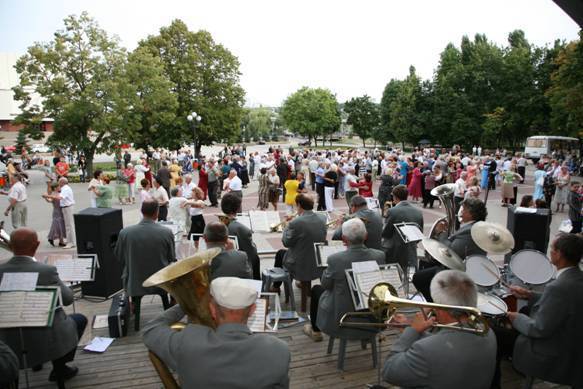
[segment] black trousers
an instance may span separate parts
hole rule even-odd
[[[168,205],[164,205],[159,207],[158,221],[166,221],[167,219],[168,209]]]
[[[316,183],[316,189],[318,196],[318,203],[317,210],[320,211],[324,211],[326,210],[325,199],[324,188],[324,184]]]
[[[74,360],[75,355],[77,347],[74,347],[70,352],[59,358],[52,361],[54,371],[56,376],[58,377],[63,374],[66,368],[66,363]],[[86,327],[87,323],[87,319],[84,315],[80,314],[70,314],[69,317],[75,322],[78,336],[79,340],[81,338]]]
[[[319,332],[320,330],[316,323],[317,319],[319,299],[325,290],[321,285],[314,285],[311,290],[310,307],[310,319],[313,331]]]
[[[315,191],[316,184],[315,183],[315,174],[314,172],[310,172],[310,179],[311,187],[312,191]]]
[[[526,167],[520,166],[518,166],[517,169],[518,174],[522,177],[522,180],[520,182],[522,185],[524,182]]]
[[[440,265],[436,265],[431,267],[419,270],[413,275],[412,281],[417,291],[423,294],[423,295],[428,302],[433,302],[430,291],[430,285],[433,278],[439,271],[443,270],[443,267]]]
[[[488,189],[493,190],[497,189],[496,188],[496,184],[495,177],[496,175],[492,173],[489,173],[488,178]]]
[[[208,182],[208,193],[209,201],[211,202],[211,206],[218,206],[217,196],[218,180],[216,180],[212,182]]]
[[[572,225],[572,229],[570,233],[576,234],[581,232],[582,230],[582,221],[575,221],[571,220]]]
[[[203,215],[194,215],[196,216],[191,216],[191,225],[188,237],[190,239],[191,234],[202,234],[206,225],[205,222]],[[197,241],[201,238],[199,236],[195,236],[192,240]]]

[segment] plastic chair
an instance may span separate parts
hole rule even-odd
[[[346,345],[349,340],[360,340],[362,349],[366,349],[367,343],[371,343],[372,356],[373,364],[373,368],[377,368],[377,355],[376,334],[371,334],[366,337],[362,338],[350,338],[339,336],[340,341],[338,355],[337,366],[338,370],[344,370],[344,365],[346,350]],[[333,350],[334,342],[337,337],[330,336],[329,339],[327,351],[327,354],[331,354]]]
[[[285,301],[286,303],[290,302],[290,306],[292,311],[296,310],[294,297],[292,285],[292,280],[291,276],[287,270],[279,267],[263,270],[261,277],[262,279],[262,291],[268,293],[274,282],[282,282],[284,286],[284,290],[286,299]]]
[[[134,315],[134,328],[137,333],[140,329],[140,322],[141,304],[141,300],[143,296],[132,296],[131,299]],[[170,306],[169,298],[167,293],[163,291],[154,294],[159,295],[162,301],[163,306],[166,311]]]

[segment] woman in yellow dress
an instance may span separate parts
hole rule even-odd
[[[284,184],[286,191],[285,199],[285,203],[287,206],[289,211],[292,212],[295,207],[295,200],[298,193],[298,189],[300,182],[296,178],[295,173],[292,173],[289,178]]]
[[[182,169],[178,163],[179,162],[175,159],[174,159],[169,167],[171,177],[170,188],[173,188],[181,184],[181,177]]]

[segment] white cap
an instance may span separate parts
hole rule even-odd
[[[210,287],[210,294],[219,306],[229,309],[242,309],[251,306],[257,300],[257,291],[245,280],[235,277],[220,277],[212,280]]]

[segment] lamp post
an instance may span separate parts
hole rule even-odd
[[[197,115],[197,113],[193,111],[192,113],[187,116],[187,120],[191,123],[192,127],[193,135],[193,157],[195,158],[199,157],[196,154],[196,123],[201,121],[201,119],[202,119],[200,115]]]
[[[272,125],[272,130],[271,137],[271,141],[273,141],[275,132],[275,126],[276,118],[275,116],[271,116],[270,121],[271,119]]]

